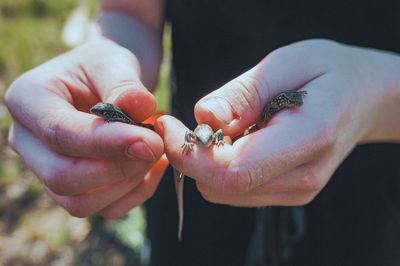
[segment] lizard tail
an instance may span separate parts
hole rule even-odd
[[[181,241],[182,232],[183,228],[183,193],[184,177],[183,173],[180,172],[173,168],[174,172],[174,179],[175,187],[177,195],[178,212],[179,216],[178,236],[178,240]]]

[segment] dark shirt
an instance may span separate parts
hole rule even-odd
[[[185,219],[182,242],[177,242],[177,208],[171,168],[167,172],[155,194],[146,204],[148,225],[147,229],[152,249],[152,265],[245,265],[252,255],[249,247],[253,236],[262,235],[261,240],[265,263],[261,265],[400,265],[400,144],[380,144],[358,145],[336,171],[327,185],[310,204],[300,208],[284,207],[272,207],[267,209],[263,230],[256,232],[256,208],[239,208],[215,204],[205,201],[198,191],[193,180],[186,178],[184,196]],[[172,82],[173,104],[172,113],[193,129],[196,125],[193,114],[193,106],[199,99],[255,65],[270,52],[279,47],[301,40],[313,38],[324,38],[354,45],[400,52],[400,1],[379,1],[357,0],[320,1],[312,0],[297,1],[259,0],[238,1],[234,0],[168,0],[168,19],[172,26],[173,52],[173,78]]]

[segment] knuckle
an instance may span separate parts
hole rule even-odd
[[[15,81],[6,92],[4,96],[4,102],[8,109],[11,109],[12,107],[14,93],[13,92],[13,85],[14,85],[16,81]]]
[[[10,130],[8,136],[8,143],[11,149],[18,153],[19,153],[18,148],[16,137],[14,133],[13,124],[12,124],[10,128]]]
[[[48,169],[47,169],[42,173],[41,177],[45,186],[47,187],[53,192],[59,195],[65,195],[62,184],[63,182],[63,178],[61,172],[56,167],[52,167]]]
[[[155,191],[156,190],[150,189],[139,189],[140,197],[141,201],[143,202],[147,200],[151,197],[152,197]]]
[[[69,197],[68,197],[64,204],[64,207],[68,213],[72,216],[80,218],[82,218],[90,216],[93,212],[86,208],[84,204],[82,204],[81,200],[78,199],[73,196]]]
[[[322,179],[319,173],[317,173],[313,170],[311,168],[308,172],[299,178],[299,190],[302,191],[310,191],[308,192],[320,191],[323,187]]]
[[[213,187],[206,185],[202,183],[196,182],[196,183],[198,190],[204,199],[209,202],[220,204],[229,204],[229,200],[226,200],[230,198],[228,194],[228,197],[226,197],[225,191],[222,191],[222,192],[217,189],[214,189]]]
[[[267,97],[260,94],[264,91],[267,91],[267,89],[264,89],[263,84],[261,77],[255,77],[252,75],[245,75],[247,76],[242,76],[232,81],[234,89],[235,87],[237,91],[237,95],[239,95],[239,101],[243,103],[242,105],[250,107],[251,113],[258,113],[262,106],[263,99]]]
[[[64,139],[62,135],[62,130],[60,125],[57,119],[55,117],[53,118],[48,120],[48,126],[43,128],[41,139],[43,139],[48,146],[54,149],[58,149],[62,146],[62,142],[60,141]]]
[[[36,84],[41,81],[33,74],[34,70],[29,71],[23,74],[13,82],[7,90],[4,96],[4,100],[5,104],[7,107],[11,112],[12,114],[12,110],[17,107],[16,106],[19,102],[20,95],[26,88],[30,88],[32,85],[32,83]]]
[[[209,202],[222,204],[225,203],[220,200],[224,198],[224,196],[223,195],[219,195],[214,193],[204,193],[200,192],[202,196],[205,200]]]
[[[206,192],[205,194],[204,191],[201,191],[199,190],[201,194],[201,195],[206,201],[210,202],[214,202],[214,198],[212,194]]]
[[[73,185],[68,177],[67,172],[68,174],[68,169],[74,169],[75,166],[68,164],[68,166],[65,165],[59,166],[50,167],[43,172],[41,176],[41,178],[46,187],[47,187],[53,192],[56,194],[65,196],[74,194],[75,189]]]
[[[239,164],[233,161],[225,171],[222,176],[219,183],[220,190],[228,194],[238,194],[249,191],[253,186],[253,173],[249,170],[245,164]]]
[[[197,189],[198,189],[202,196],[202,197],[208,201],[213,201],[213,189],[212,191],[211,187],[199,182],[196,182]]]
[[[336,130],[332,124],[327,122],[317,131],[317,134],[315,140],[315,144],[318,150],[326,151],[331,150],[334,146],[336,142],[337,138]]]

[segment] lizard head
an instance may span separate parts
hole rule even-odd
[[[112,104],[100,102],[101,103],[98,103],[90,109],[90,112],[96,115],[103,117],[105,117],[107,112],[113,109],[113,105]]]

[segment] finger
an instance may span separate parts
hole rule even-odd
[[[125,179],[125,180],[109,185],[105,186],[86,192],[82,194],[71,196],[64,196],[58,195],[47,189],[46,189],[50,196],[54,199],[63,207],[73,216],[80,217],[86,217],[98,212],[115,201],[122,197],[135,187],[138,185],[138,179]],[[146,172],[143,171],[137,175],[143,177],[144,177]]]
[[[271,122],[268,127],[264,128],[237,140],[233,146],[233,158],[226,170],[220,173],[220,180],[216,177],[209,177],[208,181],[198,179],[198,180],[209,184],[221,190],[236,192],[236,193],[249,191],[260,185],[265,183],[304,164],[320,159],[325,154],[331,151],[334,147],[336,136],[334,122],[331,115],[323,112],[316,112],[315,106],[311,104],[305,105],[301,108],[283,113],[277,114]],[[311,102],[317,103],[318,95],[314,95],[307,99]],[[219,162],[219,157],[214,159]]]
[[[41,110],[36,109],[36,104],[28,103],[24,106],[24,109],[19,109],[19,114],[15,115],[17,121],[26,126],[37,136],[52,149],[61,154],[77,157],[90,157],[103,159],[126,160],[133,158],[138,158],[154,162],[160,157],[163,152],[163,144],[161,138],[155,133],[150,130],[137,126],[120,123],[105,123],[103,119],[91,114],[77,111],[75,108],[57,96],[47,94],[42,97],[39,105]]]
[[[123,109],[134,121],[139,122],[149,117],[154,113],[156,105],[155,98],[141,82],[141,71],[139,63],[136,57],[128,50],[109,41],[106,40],[102,41],[90,42],[76,49],[73,54],[78,55],[75,59],[76,68],[81,71],[79,76],[83,76],[90,91],[94,94],[98,96],[99,101],[113,103]],[[81,59],[83,55],[87,60]],[[98,55],[100,51],[101,56]]]
[[[217,172],[231,161],[232,150],[232,146],[227,143],[222,146],[211,145],[210,147],[202,147],[194,143],[193,148],[191,151],[183,153],[182,145],[185,140],[185,133],[188,129],[178,120],[171,116],[164,115],[158,119],[155,125],[155,129],[159,135],[163,138],[165,145],[165,151],[168,158],[172,165],[178,170],[186,175],[193,177],[198,177],[200,173],[204,179],[216,172]]]
[[[143,85],[140,80],[140,68],[134,55],[126,49],[121,47],[110,41],[100,41],[90,42],[56,58],[24,74],[11,85],[5,96],[5,101],[11,113],[20,119],[23,124],[30,125],[36,120],[31,121],[30,113],[35,118],[39,118],[49,112],[57,111],[57,109],[47,109],[41,104],[57,96],[79,110],[87,112],[98,102],[105,101],[116,104],[124,110],[137,122],[144,120],[154,113],[156,103],[154,97]],[[24,115],[28,115],[27,120]]]
[[[205,194],[211,197],[223,195],[228,196],[239,196],[244,197],[257,196],[261,196],[265,194],[272,194],[296,192],[311,193],[317,194],[326,184],[330,177],[334,173],[335,168],[331,162],[332,161],[331,154],[325,153],[319,160],[303,164],[281,175],[275,177],[249,191],[246,191],[242,193],[233,193],[229,191],[226,192],[218,190],[214,187],[208,185],[204,183],[197,182],[197,185],[202,194]]]
[[[308,203],[312,200],[315,195],[311,195],[309,192],[284,192],[270,193],[259,195],[232,195],[210,194],[202,193],[203,198],[211,202],[219,204],[223,204],[240,207],[253,207],[276,206],[295,206],[304,205]],[[201,191],[201,188],[198,189]]]
[[[267,102],[284,90],[295,90],[300,88],[317,77],[328,71],[325,62],[327,48],[317,49],[323,46],[318,41],[310,42],[304,41],[275,50],[256,66],[250,70],[228,83],[219,89],[214,91],[200,100],[195,107],[195,114],[197,122],[210,124],[214,128],[221,128],[226,134],[231,136],[240,134],[249,126],[257,121],[261,118],[262,111]]]
[[[164,140],[166,153],[172,165],[178,170],[202,183],[210,186],[223,193],[244,193],[254,188],[270,179],[283,173],[301,164],[305,160],[309,160],[311,156],[305,157],[303,152],[308,152],[312,156],[313,150],[306,148],[307,144],[298,145],[300,136],[303,142],[308,140],[300,134],[296,139],[288,132],[284,134],[278,130],[273,126],[269,127],[269,130],[261,134],[261,130],[236,141],[233,146],[226,144],[220,147],[213,145],[207,148],[198,145],[194,142],[193,149],[187,154],[182,152],[182,145],[184,141],[187,128],[175,118],[168,116],[164,116],[158,119],[155,128]],[[268,139],[274,139],[274,142],[267,142]],[[292,148],[297,145],[295,150]]]
[[[199,191],[205,199],[211,202],[221,204],[226,204],[234,206],[251,207],[274,206],[295,206],[307,204],[312,200],[325,185],[328,179],[321,179],[320,183],[317,183],[312,176],[300,176],[306,167],[309,172],[309,166],[301,166],[289,172],[277,177],[253,190],[241,194],[229,193],[222,193],[210,186],[199,182],[195,182]]]
[[[336,114],[345,107],[332,104],[340,102],[340,96],[335,94],[326,89],[326,84],[333,84],[332,77],[328,75],[324,75],[308,83],[303,88],[310,92],[303,107],[277,113],[267,127],[263,128],[236,141],[233,146],[234,150],[241,160],[237,160],[231,164],[231,169],[238,165],[247,166],[242,170],[243,177],[247,182],[249,190],[267,182],[273,182],[271,189],[276,189],[281,185],[283,189],[296,190],[300,187],[304,186],[306,190],[322,189],[326,181],[346,155],[355,146],[349,143],[346,149],[339,152],[331,152],[336,148],[338,124],[343,123]],[[287,175],[290,180],[290,173],[295,173],[294,176],[299,175],[304,177],[303,184],[285,180],[280,184],[278,176]],[[326,102],[326,96],[332,101]],[[304,170],[298,172],[296,168]],[[323,96],[320,91],[324,91]],[[232,172],[227,176],[232,176]],[[293,187],[289,188],[291,183]]]
[[[141,172],[145,171],[151,167],[151,163],[140,160],[123,161],[119,162],[87,158],[74,158],[65,156],[58,154],[51,150],[45,145],[35,136],[17,122],[14,122],[10,128],[9,139],[10,144],[14,150],[20,154],[31,169],[52,192],[61,195],[76,195],[102,186],[111,184],[126,179],[133,179],[138,183],[142,180],[136,178]]]
[[[111,219],[115,219],[119,218],[124,215],[132,209],[142,204],[149,198],[153,195],[167,167],[169,163],[166,157],[162,156],[156,164],[152,167],[143,180],[140,184],[128,193],[99,212],[107,218]]]
[[[163,126],[162,136],[166,144],[166,153],[172,165],[185,174],[194,178],[198,181],[225,193],[243,193],[251,190],[260,185],[301,165],[316,159],[326,152],[333,148],[336,134],[332,128],[333,115],[328,112],[316,112],[315,106],[319,104],[322,111],[325,107],[317,93],[312,93],[308,99],[316,105],[306,104],[301,108],[285,113],[279,113],[268,127],[255,132],[236,141],[233,146],[227,145],[223,147],[202,148],[195,144],[195,148],[188,156],[181,155],[179,146],[184,140],[185,127],[180,123],[172,118],[164,117],[159,120]],[[320,81],[316,80],[307,87],[317,86]]]
[[[93,121],[99,121],[94,115],[78,112],[76,108],[86,111],[98,101],[114,99],[116,103],[136,120],[140,121],[153,113],[155,104],[153,96],[143,88],[139,89],[141,95],[148,95],[141,98],[130,86],[109,87],[107,84],[115,83],[119,80],[125,81],[131,78],[133,66],[126,66],[130,70],[122,71],[113,71],[109,74],[105,73],[107,68],[115,68],[118,61],[108,54],[104,59],[112,60],[108,63],[104,61],[97,61],[84,66],[78,64],[81,62],[91,62],[91,60],[84,60],[88,54],[87,50],[91,50],[85,45],[87,53],[77,52],[64,55],[55,59],[24,75],[13,84],[7,92],[5,99],[7,105],[13,117],[49,145],[54,147],[60,153],[73,156],[83,156],[101,158],[105,156],[117,158],[126,157],[127,143],[120,145],[123,141],[141,140],[145,146],[152,147],[154,140],[157,144],[153,151],[155,161],[161,156],[160,149],[160,140],[156,134],[150,135],[149,131],[137,131],[138,135],[127,137],[127,130],[120,131],[112,129],[94,134]],[[68,56],[78,57],[76,54],[84,57],[67,60]],[[106,88],[115,92],[107,95]],[[116,132],[126,132],[121,136],[117,136]],[[130,76],[124,77],[120,72]],[[107,147],[103,147],[102,143],[106,143]],[[105,148],[99,151],[98,147]],[[107,52],[113,54],[117,52]]]

